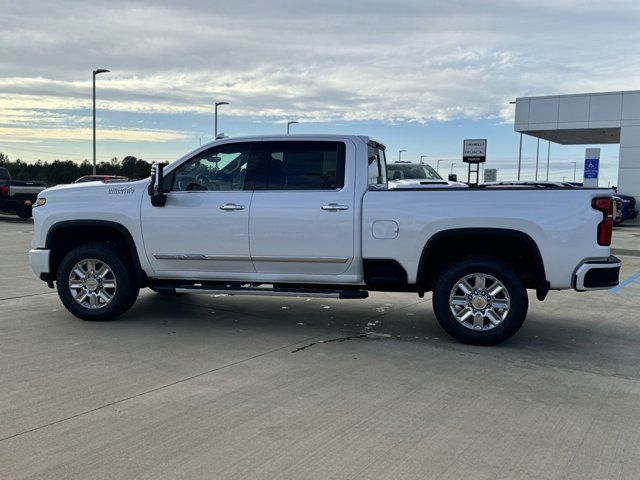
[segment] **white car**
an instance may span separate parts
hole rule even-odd
[[[461,182],[455,182],[444,180],[429,164],[419,164],[408,162],[396,162],[387,165],[388,185],[390,189],[404,188],[402,189],[415,188],[442,188],[457,187],[464,188],[469,185]]]
[[[456,181],[440,180],[430,180],[408,179],[389,181],[388,186],[389,189],[411,189],[415,188],[419,189],[432,188],[468,188],[468,184]]]
[[[433,292],[433,305],[438,321],[449,334],[463,342],[484,345],[496,344],[512,336],[521,327],[528,309],[527,289],[533,289],[542,301],[550,289],[598,290],[617,285],[621,263],[610,254],[612,201],[610,190],[555,187],[428,188],[388,189],[384,146],[364,136],[289,135],[219,139],[192,152],[166,166],[155,165],[151,178],[125,183],[91,183],[56,186],[41,192],[33,209],[35,230],[29,257],[34,273],[56,290],[68,311],[85,320],[109,320],[126,312],[136,300],[140,288],[147,287],[159,292],[225,293],[232,295],[282,295],[365,299],[369,291]]]

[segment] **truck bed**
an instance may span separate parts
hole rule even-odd
[[[452,229],[492,229],[517,230],[529,236],[536,244],[544,261],[545,272],[552,288],[571,288],[573,271],[578,264],[587,258],[609,257],[610,247],[600,246],[596,243],[597,225],[602,219],[602,213],[592,208],[592,198],[612,195],[612,191],[607,189],[591,189],[563,187],[514,185],[468,188],[421,188],[366,191],[363,200],[363,237],[362,241],[363,257],[376,259],[395,258],[407,271],[409,283],[415,282],[417,273],[416,260],[421,254],[426,242],[439,232]],[[397,236],[393,238],[381,238],[374,236],[374,222],[386,218],[397,223]]]

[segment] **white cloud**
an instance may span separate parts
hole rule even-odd
[[[0,121],[24,125],[24,118],[33,118],[33,124],[86,121],[70,112],[88,109],[91,104],[91,68],[108,67],[114,72],[98,77],[100,108],[117,111],[166,113],[209,112],[214,98],[232,102],[225,115],[285,117],[319,121],[372,120],[429,122],[462,118],[500,118],[508,121],[513,112],[507,101],[523,95],[637,88],[640,10],[636,1],[557,2],[503,1],[432,2],[428,1],[316,2],[285,1],[213,2],[204,1],[186,2],[117,1],[96,5],[91,2],[5,2],[0,19],[2,54],[0,58]],[[66,110],[65,116],[40,117],[35,111]]]
[[[4,142],[13,142],[11,143],[24,142],[31,143],[35,141],[52,140],[72,141],[77,140],[88,140],[92,138],[92,130],[90,127],[86,128],[71,127],[56,128],[20,127],[13,126],[7,127],[0,126],[0,138]],[[161,142],[174,141],[188,138],[188,135],[181,132],[135,129],[127,129],[101,128],[99,134],[100,140],[112,140],[124,142]]]

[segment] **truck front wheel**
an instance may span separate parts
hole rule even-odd
[[[436,285],[433,295],[433,306],[438,322],[449,335],[464,343],[476,345],[493,345],[503,342],[515,334],[520,328],[527,314],[528,304],[527,292],[520,280],[510,267],[494,258],[477,256],[465,258],[457,262],[442,274]]]
[[[134,276],[128,263],[114,246],[104,243],[93,243],[80,246],[70,251],[62,260],[57,271],[57,288],[59,296],[66,308],[74,315],[82,319],[98,321],[111,320],[129,309],[135,301],[140,290],[134,280]]]

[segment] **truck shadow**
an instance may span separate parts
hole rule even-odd
[[[117,321],[145,328],[166,328],[168,332],[215,337],[222,334],[250,342],[259,342],[262,336],[302,337],[340,340],[345,339],[370,340],[416,344],[445,353],[457,353],[473,362],[478,361],[501,365],[517,364],[527,368],[559,368],[626,378],[640,378],[640,350],[636,348],[640,340],[640,324],[631,329],[625,324],[580,321],[579,312],[551,315],[533,310],[519,333],[503,344],[495,347],[480,347],[461,344],[447,335],[437,323],[428,298],[420,300],[414,295],[381,295],[362,301],[348,301],[295,298],[233,297],[225,296],[183,295],[176,297],[164,297],[151,293],[144,293],[132,310]],[[408,353],[415,352],[414,347],[400,347]],[[329,347],[315,345],[314,349]],[[342,348],[350,348],[347,341]]]
[[[397,300],[345,300],[306,298],[291,298],[197,295],[188,294],[175,296],[162,296],[144,290],[133,309],[116,322],[142,322],[146,323],[160,321],[183,328],[195,329],[215,322],[221,326],[232,325],[245,331],[252,329],[277,329],[301,331],[336,333],[350,335],[371,334],[371,338],[392,338],[408,340],[416,340],[428,338],[442,338],[446,336],[435,321],[430,305],[430,298],[418,299],[416,295],[403,295]]]

